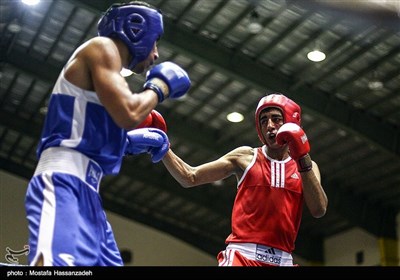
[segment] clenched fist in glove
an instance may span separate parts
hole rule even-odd
[[[186,71],[176,64],[172,62],[164,62],[155,66],[147,72],[146,77],[146,81],[144,85],[144,89],[150,89],[154,91],[157,95],[160,103],[167,97],[174,98],[178,98],[185,94],[189,90],[191,83],[190,79]]]
[[[304,172],[308,171],[312,169],[312,161],[309,155],[310,147],[306,134],[300,126],[294,123],[284,123],[279,129],[277,133],[276,138],[277,143],[281,145],[288,144],[290,156],[297,162],[299,172]]]
[[[160,129],[164,132],[166,133],[167,131],[167,125],[162,115],[157,111],[153,109],[143,122],[136,127],[136,129],[141,128],[151,127]]]
[[[132,130],[127,133],[127,142],[125,150],[125,154],[131,155],[135,155],[145,153],[150,153],[153,163],[160,161],[165,155],[168,151],[170,146],[169,140],[166,134],[162,130],[155,128],[140,128]]]

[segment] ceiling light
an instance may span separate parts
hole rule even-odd
[[[243,115],[237,112],[233,112],[227,115],[227,117],[228,121],[236,123],[243,121],[244,117]]]
[[[255,10],[253,10],[250,15],[249,23],[248,28],[249,32],[252,34],[256,34],[262,30],[263,26],[261,25],[258,12]]]
[[[211,182],[212,185],[217,186],[222,186],[223,184],[223,180],[219,180],[217,181]]]
[[[373,71],[370,80],[369,78],[368,87],[369,89],[375,91],[381,90],[384,86],[382,82],[379,78],[379,73],[377,71]]]
[[[11,33],[18,33],[20,32],[22,28],[21,27],[18,23],[17,21],[13,21],[13,22],[9,24],[8,29]]]
[[[23,3],[30,6],[35,5],[36,5],[41,1],[39,0],[22,0],[22,4]]]
[[[323,61],[326,57],[325,53],[322,52],[318,50],[314,50],[312,51],[307,54],[307,58],[312,61],[314,62],[318,62]]]
[[[381,90],[383,87],[383,83],[379,80],[371,80],[368,84],[369,89],[374,90]]]
[[[48,111],[48,107],[46,106],[42,107],[40,107],[39,110],[40,114],[45,115],[46,115]]]

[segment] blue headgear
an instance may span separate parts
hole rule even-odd
[[[146,59],[153,48],[155,42],[160,38],[163,33],[163,22],[162,15],[158,10],[144,6],[132,4],[125,5],[112,5],[101,18],[98,23],[98,36],[115,37],[121,39],[127,46],[132,57],[128,67],[129,69],[133,69],[138,63]]]

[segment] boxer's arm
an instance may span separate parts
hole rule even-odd
[[[197,166],[192,166],[187,163],[178,156],[170,149],[162,160],[165,166],[169,172],[183,187],[187,188],[214,182],[224,179],[232,175],[240,176],[245,168],[249,163],[253,155],[253,150],[249,147],[239,147],[217,159]]]
[[[317,164],[311,160],[309,153],[310,151],[310,145],[307,137],[303,129],[295,123],[286,123],[280,127],[277,133],[276,139],[277,143],[283,145],[287,144],[289,147],[289,151],[290,155],[296,162],[303,181],[303,191],[306,204],[310,211],[313,217],[319,218],[325,215],[327,208],[328,200],[325,192],[321,184],[320,172]]]

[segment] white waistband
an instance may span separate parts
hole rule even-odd
[[[55,172],[71,174],[76,176],[87,183],[91,186],[98,192],[101,179],[103,175],[102,169],[97,163],[81,153],[72,149],[67,148],[63,147],[51,147],[42,152],[42,153],[35,171],[34,176],[36,176],[44,172]]]
[[[253,243],[228,243],[227,249],[239,251],[243,256],[249,259],[263,262],[279,266],[293,266],[293,258],[291,254],[281,250],[271,247]]]

